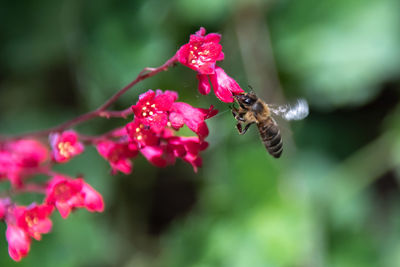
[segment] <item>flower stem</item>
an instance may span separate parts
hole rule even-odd
[[[121,111],[103,111],[98,114],[99,117],[103,117],[109,119],[107,118],[116,117],[125,118],[130,115],[133,114],[133,111],[131,107],[130,107],[126,109]]]
[[[60,124],[60,125],[43,130],[31,132],[19,135],[11,138],[12,139],[19,139],[29,137],[37,137],[46,136],[53,132],[60,132],[81,123],[92,119],[98,117],[103,117],[107,118],[114,117],[125,117],[133,113],[128,109],[121,111],[107,111],[108,108],[121,97],[124,93],[130,89],[138,83],[157,74],[162,71],[166,71],[170,67],[178,61],[175,55],[168,60],[162,65],[156,68],[144,68],[138,75],[134,80],[124,87],[117,92],[103,104],[95,110],[86,113]],[[0,136],[0,140],[8,138],[4,136]]]

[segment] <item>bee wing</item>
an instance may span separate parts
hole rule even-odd
[[[308,116],[309,112],[308,102],[304,99],[298,99],[296,103],[292,105],[288,104],[284,105],[268,105],[270,109],[270,110],[273,114],[278,115],[282,117],[286,120],[299,120],[303,119]]]

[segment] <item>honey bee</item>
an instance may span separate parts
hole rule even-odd
[[[297,102],[294,106],[288,105],[276,106],[267,104],[261,99],[257,97],[255,93],[252,92],[248,93],[244,93],[233,96],[238,104],[240,108],[232,107],[232,113],[237,122],[236,127],[241,135],[245,134],[250,126],[255,123],[257,126],[262,140],[267,150],[273,157],[278,158],[281,156],[283,149],[283,143],[279,128],[271,113],[278,115],[287,120],[300,120],[305,118],[309,114],[309,109],[306,100],[302,99],[297,100]]]

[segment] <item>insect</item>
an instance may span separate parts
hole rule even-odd
[[[278,115],[287,120],[300,120],[305,118],[309,112],[308,103],[303,99],[299,99],[295,105],[285,105],[279,106],[267,104],[254,93],[250,92],[251,93],[244,93],[233,96],[238,104],[240,108],[232,107],[232,113],[237,122],[236,127],[241,135],[245,134],[250,126],[255,123],[257,126],[262,140],[267,150],[273,157],[278,158],[281,156],[283,149],[283,144],[282,139],[278,125],[271,115],[271,113]]]

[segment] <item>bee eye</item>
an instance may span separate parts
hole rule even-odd
[[[243,100],[244,103],[249,105],[250,104],[252,103],[252,99],[248,98],[247,98]]]

